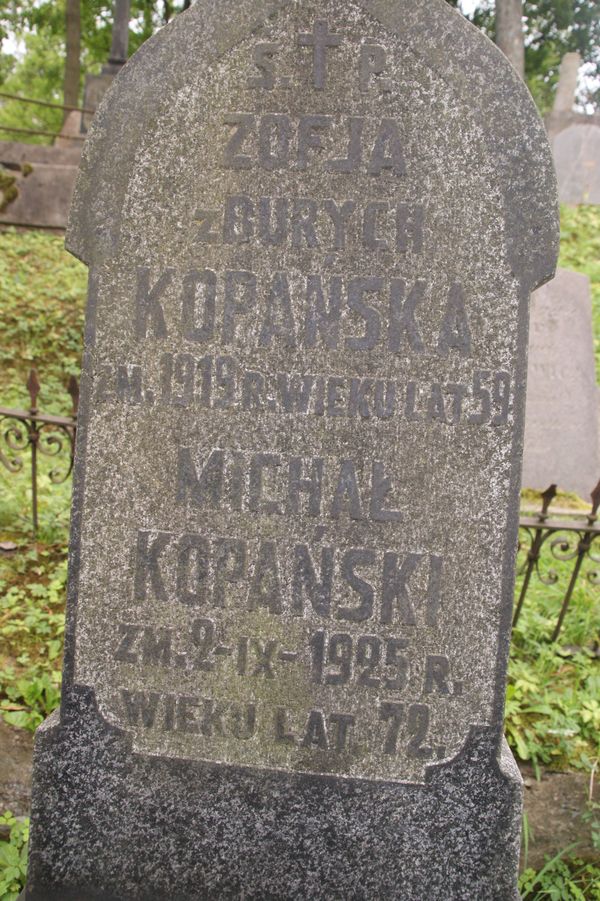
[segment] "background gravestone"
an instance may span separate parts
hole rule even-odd
[[[226,2],[198,3],[146,44],[121,73],[93,123],[74,200],[68,247],[90,266],[90,280],[72,540],[63,708],[37,732],[28,901],[82,899],[318,898],[515,899],[521,804],[520,778],[502,735],[522,450],[529,294],[553,273],[558,243],[556,192],[548,143],[531,99],[514,71],[492,44],[444,2]]]
[[[594,352],[590,286],[587,276],[561,269],[554,280],[532,295],[523,480],[523,486],[543,490],[554,483],[587,499],[600,475],[600,461],[598,421],[598,393]]]
[[[553,147],[559,187],[559,195],[561,202],[574,205],[583,204],[600,204],[600,125],[583,125],[577,124],[563,130],[554,138]]]
[[[0,183],[0,224],[65,229],[67,222],[68,214],[81,155],[81,142],[72,141],[63,147],[26,144],[19,142],[0,142],[0,175],[4,176]],[[7,197],[6,186],[11,190]]]

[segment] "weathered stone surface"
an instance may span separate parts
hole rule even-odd
[[[75,196],[68,245],[91,269],[74,508],[64,705],[37,736],[29,898],[290,898],[515,899],[521,783],[501,733],[510,622],[524,415],[529,292],[553,274],[558,242],[555,184],[545,132],[524,87],[498,51],[444,2],[246,2],[199,3],[144,46],[120,75],[93,123]]]
[[[596,381],[590,285],[587,276],[561,269],[554,280],[532,295],[523,480],[523,486],[543,490],[554,483],[587,499],[600,478],[600,461],[598,411],[598,390]]]
[[[0,187],[0,224],[65,229],[81,155],[81,142],[63,140],[63,146],[51,147],[13,142],[0,142],[0,168],[5,174],[9,188],[16,188],[16,194],[12,189],[8,199]]]
[[[22,172],[11,172],[18,193],[14,200],[6,205],[4,210],[0,211],[0,223],[11,225],[62,229],[66,228],[71,201],[77,173],[77,166],[55,166],[40,164],[34,164],[31,172],[26,175]]]
[[[573,125],[560,132],[554,139],[553,146],[555,163],[559,187],[559,195],[561,202],[574,205],[583,204],[600,204],[600,125]]]
[[[20,142],[0,142],[0,165],[9,167],[14,164],[22,165],[29,164],[40,164],[56,166],[73,166],[78,169],[81,157],[82,144],[78,142],[60,148],[53,146],[28,144]]]

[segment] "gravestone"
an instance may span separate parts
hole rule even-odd
[[[62,229],[66,228],[69,210],[81,155],[82,141],[65,141],[62,147],[26,144],[19,142],[0,142],[0,188],[0,225],[10,225]]]
[[[577,205],[582,204],[600,204],[600,125],[588,124],[575,124],[562,131],[554,138],[553,147],[555,164],[558,180],[560,201],[567,204]]]
[[[496,48],[442,0],[275,2],[224,0],[196,4],[146,44],[120,74],[91,126],[73,206],[67,247],[90,266],[90,278],[74,508],[62,708],[37,731],[28,900],[109,899],[515,899],[521,804],[520,777],[501,734],[518,519],[529,293],[553,274],[558,241],[555,181],[547,138],[527,90]]]
[[[554,483],[564,490],[574,492],[586,499],[600,476],[600,461],[597,384],[593,337],[592,308],[589,279],[584,275],[560,269],[555,279],[532,295],[523,479],[523,486],[543,490]]]

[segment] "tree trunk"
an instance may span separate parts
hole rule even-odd
[[[523,0],[496,0],[496,42],[498,46],[504,53],[522,78],[525,76],[525,52],[523,22]]]
[[[64,106],[77,106],[79,98],[80,76],[81,15],[80,10],[80,0],[66,0],[66,55],[64,77]],[[63,118],[66,120],[68,114],[66,110]]]

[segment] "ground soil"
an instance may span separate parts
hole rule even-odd
[[[583,819],[591,793],[595,802],[600,802],[600,778],[591,783],[590,773],[541,771],[541,780],[537,781],[532,767],[521,766],[525,786],[524,799],[527,827],[530,832],[527,865],[537,869],[543,865],[545,857],[554,855],[573,843],[579,843],[573,853],[587,861],[599,863],[600,853],[592,847],[590,824]],[[525,864],[525,854],[523,849],[521,864]]]
[[[536,780],[532,767],[522,766],[525,808],[529,834],[529,844],[526,865],[537,869],[542,866],[547,855],[554,856],[557,852],[574,843],[579,843],[575,853],[579,856],[590,861],[598,861],[598,852],[594,850],[591,843],[590,826],[582,819],[590,794],[590,776],[584,773],[542,771],[540,781]],[[9,727],[0,718],[0,812],[9,809],[17,815],[24,816],[29,814],[33,740],[30,733]],[[594,787],[594,799],[600,802],[600,777]],[[521,863],[525,866],[525,853]]]
[[[10,727],[0,718],[0,813],[8,809],[18,816],[28,815],[30,803],[33,741],[33,736],[27,731]]]

